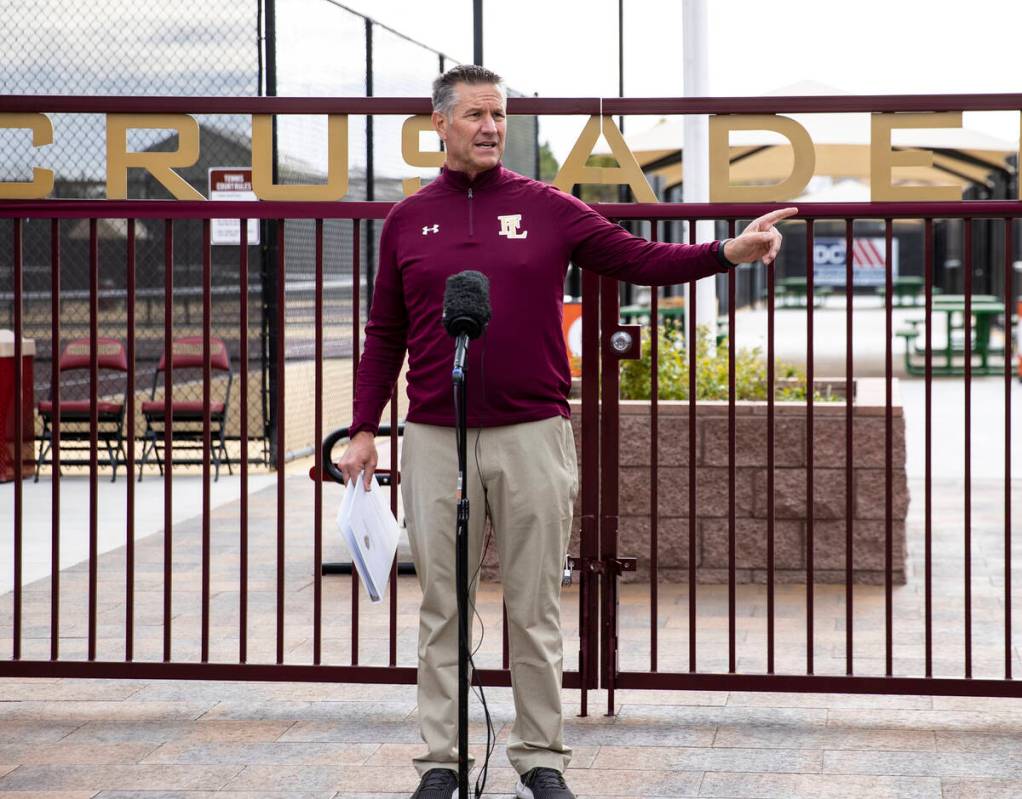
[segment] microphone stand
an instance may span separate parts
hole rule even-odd
[[[467,334],[462,333],[457,336],[452,377],[456,415],[456,436],[459,470],[457,492],[456,538],[456,589],[458,604],[458,726],[459,732],[458,799],[468,799],[468,714],[469,692],[468,657],[470,642],[468,638],[468,563],[469,507],[467,479],[467,412],[466,361],[469,338]]]

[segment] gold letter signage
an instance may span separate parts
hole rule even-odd
[[[425,168],[440,168],[445,162],[445,153],[440,151],[421,151],[420,146],[420,133],[425,132],[434,132],[431,117],[427,115],[418,115],[406,119],[402,126],[401,143],[403,160],[410,166]],[[403,193],[406,197],[412,195],[421,188],[421,179],[417,177],[403,179],[402,183]]]
[[[808,130],[792,118],[773,114],[753,115],[725,114],[709,116],[709,157],[710,201],[715,202],[765,202],[790,200],[801,195],[815,172],[817,154]],[[918,113],[871,113],[871,140],[819,151],[824,174],[842,174],[854,165],[856,177],[865,177],[864,160],[868,149],[871,198],[872,202],[961,200],[960,185],[907,182],[922,175],[934,181],[934,153],[930,150],[892,146],[893,129],[961,128],[962,112]],[[128,169],[144,169],[177,200],[201,200],[206,198],[175,170],[196,166],[200,157],[200,126],[190,114],[112,114],[106,115],[106,197],[119,200],[128,198]],[[638,202],[656,203],[656,197],[640,166],[611,117],[593,115],[587,121],[553,182],[566,193],[578,184],[627,185]],[[327,114],[326,179],[324,183],[278,184],[273,183],[272,114],[252,115],[252,188],[257,198],[269,201],[337,201],[345,197],[349,190],[348,115]],[[732,184],[730,131],[772,131],[790,142],[791,166],[788,172],[788,149],[763,142],[757,149],[769,150],[765,174],[760,168],[757,179],[778,181],[767,185]],[[421,149],[420,134],[433,131],[430,116],[416,115],[403,120],[400,151],[406,165],[433,170],[445,164],[445,152]],[[47,198],[54,190],[54,170],[33,166],[31,181],[0,181],[0,200],[31,200]],[[45,113],[0,112],[0,135],[6,130],[31,130],[33,149],[54,143],[53,124]],[[128,151],[128,132],[133,129],[175,131],[179,145],[175,151]],[[588,162],[602,133],[618,166],[612,167],[591,166]],[[422,181],[416,177],[402,180],[405,197],[419,190]],[[740,179],[754,180],[742,165],[733,170]]]
[[[656,197],[631,151],[625,143],[620,131],[611,117],[602,117],[602,132],[619,167],[590,167],[586,163],[599,137],[601,129],[599,116],[591,116],[556,177],[553,184],[563,191],[570,192],[576,184],[629,185],[637,201],[647,203],[657,203]]]
[[[891,146],[891,131],[895,128],[952,128],[961,127],[961,112],[943,112],[939,113],[874,113],[871,118],[870,176],[872,201],[911,201],[944,200],[956,201],[961,199],[961,190],[955,186],[892,186],[892,168],[911,166],[931,167],[933,163],[933,153],[925,150],[909,149],[894,151]]]
[[[327,180],[325,184],[305,184],[277,185],[273,184],[272,155],[272,115],[257,114],[252,116],[253,191],[260,200],[307,201],[336,201],[344,197],[348,190],[348,115],[328,115],[328,129]]]
[[[806,129],[794,120],[786,117],[773,115],[717,115],[709,118],[709,152],[710,202],[767,202],[793,199],[801,195],[813,174],[815,167],[815,151],[810,137]],[[733,130],[770,130],[781,134],[791,142],[794,158],[792,170],[789,176],[780,183],[763,186],[732,186],[730,182],[730,152],[729,133]]]
[[[0,129],[30,129],[32,133],[32,147],[38,147],[53,143],[53,129],[51,121],[42,113],[0,113]],[[51,193],[54,183],[54,174],[51,170],[34,167],[33,172],[33,180],[29,182],[0,182],[0,199],[44,199]]]
[[[108,114],[107,119],[107,199],[127,199],[127,171],[129,167],[144,168],[178,200],[201,200],[206,199],[174,171],[173,167],[188,167],[195,164],[199,157],[199,128],[195,118],[185,114]],[[133,129],[175,129],[178,134],[178,149],[173,152],[128,152],[127,147],[127,131]]]

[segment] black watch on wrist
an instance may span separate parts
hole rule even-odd
[[[725,256],[725,245],[734,239],[728,237],[727,239],[721,240],[715,252],[719,262],[726,269],[731,269],[735,268],[739,265],[732,262]]]

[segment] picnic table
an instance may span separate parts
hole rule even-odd
[[[807,307],[808,287],[807,277],[786,277],[777,280],[775,287],[775,298],[781,301],[782,306],[790,306],[793,299],[795,307]],[[831,286],[814,286],[814,308],[822,304],[826,297],[834,293]]]
[[[980,361],[972,364],[972,374],[979,376],[1004,374],[1004,349],[991,345],[991,334],[995,321],[1006,313],[1005,303],[998,297],[991,295],[972,295],[970,311],[971,319],[965,319],[965,295],[941,295],[932,297],[932,312],[938,314],[944,314],[946,321],[944,342],[933,342],[931,372],[937,375],[963,375],[965,368],[964,359],[966,334],[970,336],[972,358]],[[906,372],[913,375],[925,375],[925,363],[919,360],[925,357],[925,341],[921,347],[919,341],[925,330],[925,319],[906,319],[906,326],[895,333],[906,341],[905,357]]]
[[[925,303],[925,279],[920,276],[895,276],[892,281],[892,293],[891,302],[893,306],[916,305],[921,305]],[[883,298],[886,293],[886,285],[877,286],[876,293]],[[941,290],[937,287],[932,287],[932,295],[939,295]]]
[[[899,276],[892,279],[892,304],[896,306],[921,305],[925,300],[925,285],[924,278],[916,276]],[[777,280],[776,297],[786,306],[793,304],[797,307],[806,307],[807,303],[808,286],[806,277],[787,277]],[[826,297],[833,295],[834,287],[827,285],[816,285],[814,289],[814,305],[821,305]],[[886,287],[880,284],[875,290],[878,296],[885,297]],[[939,287],[933,287],[931,293],[935,296],[941,293]]]
[[[684,296],[659,298],[657,312],[659,319],[678,327],[684,327],[685,318]],[[622,321],[626,323],[648,323],[651,318],[651,306],[643,304],[635,304],[620,307],[619,312]]]

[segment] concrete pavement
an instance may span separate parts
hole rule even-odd
[[[0,681],[0,798],[201,799],[407,797],[417,782],[409,760],[419,746],[412,686],[30,679]],[[589,692],[590,716],[579,718],[580,692],[565,690],[566,740],[576,751],[567,779],[580,797],[670,797],[1002,799],[1022,797],[1022,700],[711,692],[617,691],[617,715],[607,718],[605,693]],[[973,385],[973,667],[977,677],[1002,677],[1004,661],[1003,381],[989,377]],[[933,450],[933,634],[935,674],[961,676],[964,656],[963,457],[961,380],[934,383]],[[895,588],[895,674],[922,674],[926,625],[923,559],[923,385],[909,380],[903,383],[912,502],[908,522],[909,583]],[[286,479],[285,653],[287,663],[309,663],[312,651],[311,484],[295,463]],[[248,655],[255,663],[274,660],[276,605],[276,475],[252,475]],[[174,659],[199,659],[200,491],[192,477],[175,477],[173,633]],[[162,658],[162,482],[153,476],[139,487],[136,553],[135,656],[142,661]],[[211,660],[237,661],[239,639],[237,486],[224,476],[214,489]],[[99,659],[124,657],[124,483],[100,482]],[[80,477],[63,480],[61,658],[84,659],[87,628],[84,605],[87,484]],[[49,658],[49,483],[26,484],[26,569],[23,657]],[[814,659],[818,673],[845,673],[844,587],[816,586]],[[688,648],[688,586],[661,584],[658,605],[659,669],[685,671]],[[777,586],[777,670],[805,673],[805,586]],[[883,672],[883,587],[855,586],[856,674]],[[629,583],[621,587],[621,666],[633,670],[649,669],[649,586]],[[727,586],[703,585],[699,587],[699,670],[727,669]],[[765,587],[744,584],[736,589],[738,670],[765,669]],[[324,577],[323,662],[348,663],[351,657],[351,578]],[[486,795],[509,796],[514,777],[502,752],[515,710],[507,688],[486,691],[499,738]],[[387,663],[389,604],[370,606],[362,592],[358,657],[362,664]],[[396,637],[399,665],[414,665],[419,594],[415,578],[399,578]],[[486,632],[478,657],[479,666],[500,666],[500,585],[485,584],[477,602]],[[818,375],[836,374],[843,361],[843,313],[818,312]],[[1012,542],[1014,626],[1009,652],[1015,674],[1022,672],[1021,547]],[[855,319],[858,375],[876,367],[875,310]],[[564,594],[566,668],[577,668],[577,585]],[[797,354],[804,313],[778,314],[779,354]],[[338,493],[328,486],[324,513],[325,559],[344,557],[332,531]],[[11,594],[0,595],[0,652],[10,652]],[[471,737],[477,758],[485,738],[476,702]],[[11,519],[11,485],[0,487],[0,518]],[[1022,481],[1013,485],[1014,514],[1022,519]],[[1011,394],[1017,431],[1022,393],[1016,383]],[[742,315],[737,334],[755,332],[754,316]],[[1022,444],[1013,451],[1014,475],[1022,478]],[[11,523],[0,529],[2,551],[10,552]]]

